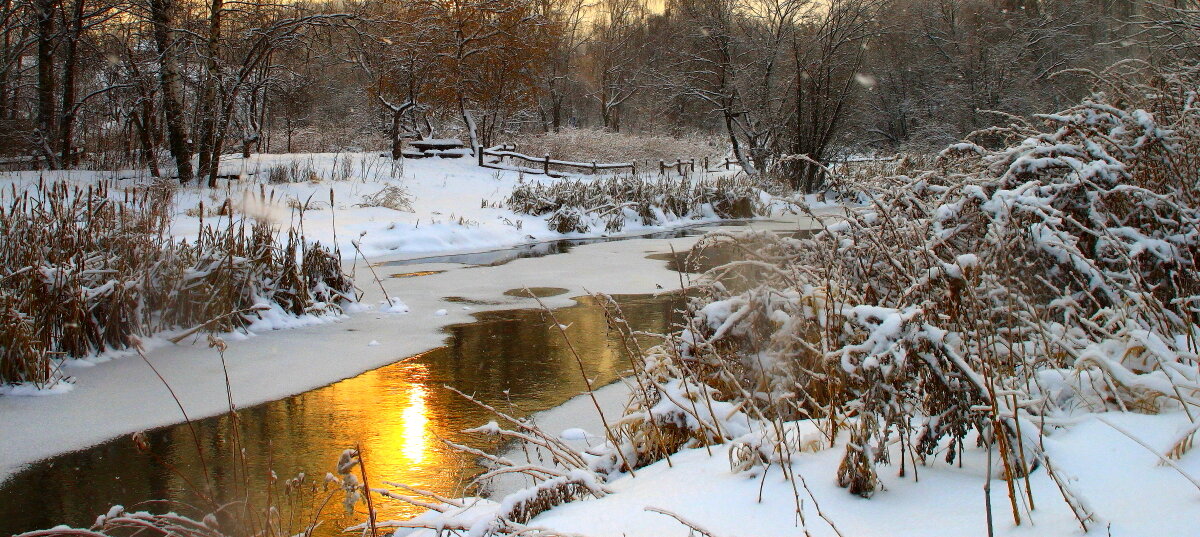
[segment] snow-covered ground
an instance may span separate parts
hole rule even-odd
[[[966,449],[961,465],[944,463],[941,455],[931,457],[926,465],[906,464],[906,474],[900,477],[898,463],[880,476],[885,488],[869,500],[851,494],[835,484],[846,438],[830,449],[813,430],[810,450],[795,454],[790,471],[804,480],[793,487],[777,465],[741,471],[731,469],[730,444],[686,450],[623,477],[607,484],[608,496],[560,505],[534,518],[526,527],[591,537],[682,537],[694,535],[676,519],[647,509],[667,510],[718,537],[751,536],[826,536],[953,537],[988,534],[984,489],[987,473],[986,452],[978,448]],[[1174,462],[1180,469],[1161,464],[1157,453],[1165,453],[1191,423],[1181,411],[1157,415],[1118,413],[1077,416],[1069,427],[1045,437],[1046,450],[1056,458],[1056,470],[1072,478],[1071,486],[1099,518],[1089,523],[1090,535],[1145,537],[1196,535],[1196,524],[1200,517],[1200,487],[1191,482],[1200,476],[1200,456],[1190,455]],[[1021,508],[1022,525],[1015,525],[998,461],[994,459],[991,504],[995,536],[1065,536],[1085,534],[1044,469],[1033,472],[1030,482],[1036,509]],[[583,394],[558,407],[532,416],[541,429],[580,449],[604,444],[602,425],[591,399]],[[626,382],[617,382],[594,392],[609,422],[618,418],[632,390]],[[495,486],[496,498],[531,484],[512,477]],[[524,459],[520,449],[512,448],[504,456],[519,463]],[[495,504],[483,499],[474,507],[483,514]],[[797,500],[803,514],[797,517]]]
[[[713,447],[710,455],[703,447],[672,455],[672,467],[663,461],[638,470],[635,477],[623,477],[609,484],[613,492],[605,497],[562,505],[535,518],[528,525],[597,537],[685,537],[689,530],[671,517],[645,510],[650,507],[669,511],[720,537],[745,536],[828,536],[953,537],[988,534],[984,490],[987,462],[983,449],[968,449],[962,466],[948,464],[935,457],[928,466],[908,467],[907,477],[897,476],[898,466],[880,476],[886,488],[869,500],[852,495],[835,484],[843,449],[829,449],[796,455],[790,469],[805,480],[809,490],[783,479],[779,466],[736,473],[730,470],[729,444]],[[1159,463],[1159,457],[1094,416],[1084,416],[1072,427],[1046,438],[1047,447],[1056,455],[1060,471],[1075,478],[1073,485],[1101,519],[1090,525],[1090,535],[1159,537],[1196,535],[1200,515],[1200,490],[1176,470]],[[1031,514],[1023,509],[1021,526],[1015,526],[1003,479],[992,480],[991,502],[995,535],[1064,536],[1084,534],[1052,480],[1041,470],[1034,472],[1030,482],[1036,507]],[[1165,452],[1179,428],[1189,424],[1184,414],[1146,415],[1123,413],[1102,416],[1156,449]],[[1200,458],[1193,454],[1176,463],[1193,476],[1200,475]],[[798,500],[802,506],[802,521],[796,516]]]
[[[646,254],[686,250],[697,238],[637,239],[578,246],[569,253],[484,267],[444,263],[386,266],[385,261],[447,253],[484,250],[565,237],[548,229],[544,220],[485,205],[482,200],[500,203],[519,179],[516,174],[479,169],[468,159],[406,161],[402,171],[373,154],[264,156],[224,164],[223,173],[264,173],[272,166],[311,167],[321,180],[262,187],[270,203],[261,202],[257,181],[223,182],[220,190],[183,190],[177,197],[174,235],[192,237],[198,229],[200,201],[210,210],[228,198],[245,211],[286,224],[297,216],[292,207],[308,203],[304,225],[307,238],[329,244],[335,235],[345,257],[353,258],[356,238],[384,281],[382,292],[360,259],[352,267],[365,294],[363,304],[338,318],[277,319],[261,325],[255,335],[228,335],[226,357],[235,404],[243,407],[311,389],[442,345],[445,325],[470,321],[472,312],[534,306],[534,300],[504,295],[503,291],[524,286],[565,287],[571,292],[543,300],[555,308],[586,292],[644,293],[677,287],[677,275]],[[946,464],[939,455],[899,476],[899,465],[884,466],[883,489],[870,499],[853,496],[835,484],[845,438],[835,447],[796,454],[789,469],[804,482],[786,481],[778,465],[741,471],[731,470],[729,445],[687,450],[607,484],[612,495],[558,506],[532,520],[528,525],[590,536],[688,536],[684,524],[647,508],[667,510],[720,537],[767,535],[944,537],[988,534],[983,484],[988,480],[986,452],[970,447],[959,464]],[[1200,513],[1200,458],[1194,450],[1168,466],[1160,458],[1191,422],[1180,412],[1151,415],[1114,413],[1074,416],[1069,427],[1045,436],[1045,450],[1098,517],[1088,534],[1123,536],[1195,535]],[[70,363],[65,371],[75,379],[73,391],[40,397],[0,397],[0,481],[24,464],[133,432],[182,420],[173,397],[139,357],[126,353]],[[169,383],[192,419],[225,411],[224,373],[218,354],[197,337],[176,346],[159,337],[147,341],[147,358]],[[1046,471],[1038,469],[1029,480],[1037,509],[1023,508],[1021,526],[1014,525],[1004,480],[993,478],[990,498],[996,535],[1077,535],[1083,532]],[[578,448],[603,442],[603,432],[590,399],[581,396],[535,418],[540,425]],[[357,205],[387,186],[402,186],[412,201],[411,211]],[[608,419],[618,416],[630,391],[619,383],[596,391]],[[0,174],[1,186],[33,184],[37,172]],[[63,171],[57,176],[86,184],[112,175]],[[791,217],[791,223],[755,222],[751,227],[789,229],[811,224],[807,219]],[[491,304],[470,307],[444,300],[453,295]],[[393,272],[446,271],[419,277],[389,278]],[[528,484],[500,483],[502,493]],[[662,229],[634,226],[626,235]],[[331,188],[336,211],[328,210]]]

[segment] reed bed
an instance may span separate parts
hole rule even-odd
[[[706,217],[747,218],[763,214],[769,209],[764,199],[769,197],[756,187],[753,181],[744,176],[704,179],[659,177],[655,178],[639,175],[622,175],[593,180],[560,180],[547,184],[532,182],[519,184],[505,201],[505,206],[516,212],[538,216],[549,215],[549,227],[559,233],[584,232],[600,229],[615,233],[631,223],[642,225],[659,225],[672,220]]]
[[[228,201],[218,212],[222,217],[201,222],[200,234],[193,240],[174,241],[169,233],[173,192],[169,186],[119,189],[111,181],[83,187],[61,182],[42,182],[22,192],[14,186],[0,197],[0,384],[29,383],[42,389],[56,381],[56,365],[62,358],[76,358],[137,346],[139,338],[167,330],[190,328],[194,331],[220,332],[243,328],[269,308],[291,315],[337,312],[341,301],[353,299],[353,283],[342,271],[339,252],[306,243],[295,229],[288,230],[282,240],[268,222],[237,217]]]

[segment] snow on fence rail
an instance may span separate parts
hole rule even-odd
[[[550,170],[550,166],[571,167],[586,170],[596,173],[602,170],[618,170],[628,168],[633,175],[637,173],[637,161],[625,163],[576,162],[552,159],[548,153],[540,158],[516,152],[516,146],[512,144],[502,144],[493,147],[482,149],[477,156],[479,166],[489,168],[544,175],[556,177]],[[681,176],[696,172],[696,159],[685,160],[681,158],[671,164],[661,159],[658,164],[659,175],[666,175],[672,168]],[[518,166],[508,166],[502,163],[505,157],[516,159],[535,165],[540,165],[540,169]],[[736,160],[727,158],[715,164],[729,170],[731,165],[738,164]],[[705,171],[717,171],[710,169],[710,159],[705,156],[703,163]],[[498,157],[498,162],[486,162],[484,156]]]

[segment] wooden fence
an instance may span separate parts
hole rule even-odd
[[[540,158],[516,152],[516,146],[511,144],[503,144],[494,147],[483,149],[477,155],[478,165],[487,168],[522,172],[532,174],[541,174],[553,177],[562,177],[553,173],[550,166],[573,168],[594,173],[601,171],[628,169],[631,173],[637,175],[637,161],[625,163],[576,162],[552,159],[549,153]],[[660,160],[658,164],[659,175],[667,175],[672,169],[681,176],[696,172],[696,158],[686,160],[680,159],[670,163]],[[503,158],[510,158],[530,164],[535,167],[507,166],[502,164]],[[732,165],[738,164],[736,160],[727,158],[716,164],[728,171]],[[710,169],[710,160],[705,156],[703,163],[705,171],[720,171]],[[502,162],[490,163],[485,161],[485,156],[498,157]]]
[[[574,168],[595,173],[604,170],[613,170],[628,169],[636,175],[637,170],[636,163],[620,163],[576,162],[551,159],[549,153],[540,158],[516,152],[516,145],[503,144],[481,150],[477,156],[479,166],[487,168],[509,170],[514,169],[503,165],[485,162],[484,157],[489,156],[500,158],[512,158],[538,167],[532,168],[518,167],[513,171],[521,171],[525,173],[540,174],[555,176],[550,169],[550,166]]]

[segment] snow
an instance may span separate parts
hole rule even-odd
[[[713,447],[711,456],[701,447],[672,455],[672,466],[661,461],[607,484],[612,494],[558,506],[532,520],[528,525],[566,533],[575,532],[593,537],[686,536],[689,530],[671,518],[645,510],[650,507],[668,510],[703,527],[714,535],[829,536],[837,534],[816,510],[816,504],[844,536],[876,535],[930,537],[987,534],[983,487],[986,477],[986,458],[982,449],[967,450],[963,466],[945,464],[936,457],[902,477],[893,472],[880,475],[886,489],[867,501],[836,486],[836,474],[843,452],[839,448],[793,454],[791,470],[805,480],[812,496],[798,483],[796,492],[774,463],[769,469],[731,470],[731,443]],[[1200,506],[1200,492],[1175,470],[1158,464],[1157,456],[1092,415],[1075,426],[1046,437],[1046,444],[1063,472],[1075,477],[1075,486],[1104,521],[1093,525],[1093,533],[1129,536],[1191,535]],[[1037,509],[1022,511],[1023,525],[1014,525],[1003,480],[995,478],[992,484],[992,504],[996,535],[1079,535],[1081,529],[1045,471],[1034,471],[1030,481]],[[1157,450],[1166,451],[1176,429],[1189,423],[1184,414],[1147,415],[1110,413],[1105,416]],[[1193,452],[1176,463],[1193,474],[1200,473],[1200,456]],[[803,524],[796,521],[797,493],[802,502]]]
[[[587,440],[591,435],[585,430],[581,428],[569,428],[562,431],[559,436],[564,440]]]
[[[987,534],[983,486],[987,475],[986,452],[976,447],[965,450],[961,465],[944,463],[941,453],[899,476],[898,465],[880,475],[884,489],[869,500],[850,494],[835,483],[846,435],[832,447],[812,421],[785,423],[787,437],[794,438],[797,451],[792,454],[790,472],[805,479],[794,488],[781,474],[777,452],[766,470],[760,465],[736,465],[737,458],[731,451],[742,445],[770,445],[777,434],[773,429],[756,430],[733,442],[712,447],[711,454],[701,447],[672,454],[670,464],[662,460],[605,484],[605,495],[557,506],[531,520],[526,527],[593,537],[686,537],[689,530],[671,518],[646,509],[664,509],[697,524],[717,537],[758,535],[827,537],[838,535],[820,514],[826,516],[843,536],[946,537]],[[1200,505],[1200,491],[1179,471],[1159,463],[1158,453],[1166,452],[1185,433],[1195,428],[1182,411],[1153,415],[1109,412],[1076,416],[1068,426],[1044,437],[1045,447],[1060,473],[1071,476],[1073,486],[1099,517],[1089,534],[1131,536],[1191,535]],[[1014,525],[1003,479],[993,477],[991,502],[996,536],[1072,536],[1083,532],[1044,468],[1032,472],[1030,482],[1036,509],[1022,509],[1022,526]],[[604,441],[583,432],[603,430],[591,399],[584,394],[532,418],[543,430],[556,432],[578,450]],[[414,524],[431,520],[486,524],[507,494],[529,495],[529,483],[513,477],[493,485],[491,499],[464,500],[475,509],[465,518],[433,512],[413,520]],[[620,412],[633,390],[625,380],[595,391],[596,399],[610,421]],[[1173,463],[1192,476],[1200,475],[1200,452],[1194,450]],[[526,461],[516,446],[501,455],[520,464]],[[404,530],[400,535],[434,535],[424,530]],[[803,524],[796,520],[797,494],[802,506]],[[1125,435],[1122,430],[1153,448],[1153,453]],[[477,429],[482,432],[499,427],[494,422]]]
[[[390,297],[389,299],[380,301],[380,307],[379,311],[385,313],[396,313],[403,314],[411,312],[409,306],[402,301],[399,297]]]
[[[63,394],[67,393],[73,390],[75,386],[74,382],[67,381],[63,381],[44,387],[38,387],[31,384],[7,385],[0,385],[0,397],[5,396],[19,397],[24,396],[45,396]]]
[[[626,402],[633,391],[630,379],[623,379],[593,391],[594,399],[586,394],[579,395],[552,409],[534,414],[530,419],[545,431],[562,431],[559,438],[572,448],[580,450],[604,443],[603,422],[596,411],[595,404],[599,405],[606,419],[614,420],[623,414]],[[493,479],[490,485],[491,497],[501,497],[532,484],[527,477],[510,474],[505,474]],[[525,450],[512,446],[500,455],[519,464],[531,462]],[[599,431],[600,435],[590,435],[586,431]]]

